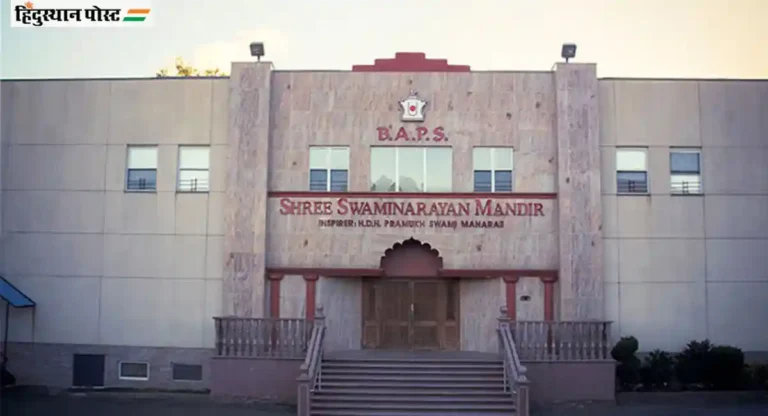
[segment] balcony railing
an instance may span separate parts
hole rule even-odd
[[[315,324],[315,320],[295,319],[252,318],[227,317],[215,317],[217,355],[221,357],[231,357],[254,358],[264,357],[275,358],[305,358],[310,338]]]
[[[208,192],[209,188],[209,183],[207,179],[203,179],[195,178],[196,179],[179,180],[178,187],[178,191],[183,192]]]
[[[606,360],[611,359],[610,354],[611,345],[610,334],[610,322],[604,321],[515,321],[510,324],[512,332],[521,360],[526,361],[583,361]]]
[[[126,184],[128,190],[141,190],[150,191],[156,189],[156,180],[148,180],[144,178],[139,178],[141,179],[128,180]]]
[[[688,180],[682,181],[673,179],[671,182],[671,192],[674,194],[700,194],[702,191],[701,181],[697,180]]]
[[[648,193],[648,185],[647,181],[620,180],[617,180],[617,193]]]

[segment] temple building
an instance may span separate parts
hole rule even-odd
[[[531,397],[540,397],[552,373],[566,380],[594,370],[597,380],[614,380],[608,349],[621,336],[637,336],[641,351],[679,351],[689,340],[709,340],[742,348],[750,358],[768,350],[768,80],[652,79],[597,78],[596,64],[557,63],[551,71],[476,71],[417,53],[397,53],[395,57],[343,71],[279,71],[269,62],[235,62],[228,77],[120,79],[3,80],[1,84],[2,105],[0,269],[4,299],[24,294],[31,304],[8,308],[8,367],[20,384],[188,389],[295,400],[301,363],[310,353],[325,358],[420,350],[499,356],[501,327],[508,324],[531,383]],[[561,362],[572,346],[577,369],[554,370],[542,364]],[[265,377],[231,376],[243,368]]]

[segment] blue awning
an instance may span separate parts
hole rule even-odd
[[[18,308],[34,307],[37,304],[23,293],[0,275],[0,297],[6,301],[12,306]]]

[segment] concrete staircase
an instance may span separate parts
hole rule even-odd
[[[335,416],[352,415],[356,416],[455,415],[515,415],[515,404],[512,394],[504,391],[504,377],[502,361],[492,355],[480,357],[467,357],[436,354],[411,354],[405,353],[400,355],[327,357],[322,361],[320,388],[311,393],[311,416]]]

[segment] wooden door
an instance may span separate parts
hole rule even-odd
[[[363,286],[363,347],[368,348],[397,349],[406,349],[410,347],[410,329],[411,289],[410,282],[406,281],[380,280],[376,279],[365,279]]]
[[[420,280],[393,280],[365,279],[363,286],[363,348],[399,349],[442,349],[457,350],[460,346],[459,319],[459,285],[457,280],[442,280],[438,281]]]
[[[412,319],[410,327],[411,343],[411,347],[415,349],[440,349],[441,344],[440,328],[442,319],[440,307],[442,303],[441,299],[443,284],[437,281],[414,281],[410,283],[413,302],[411,306],[412,312]]]

